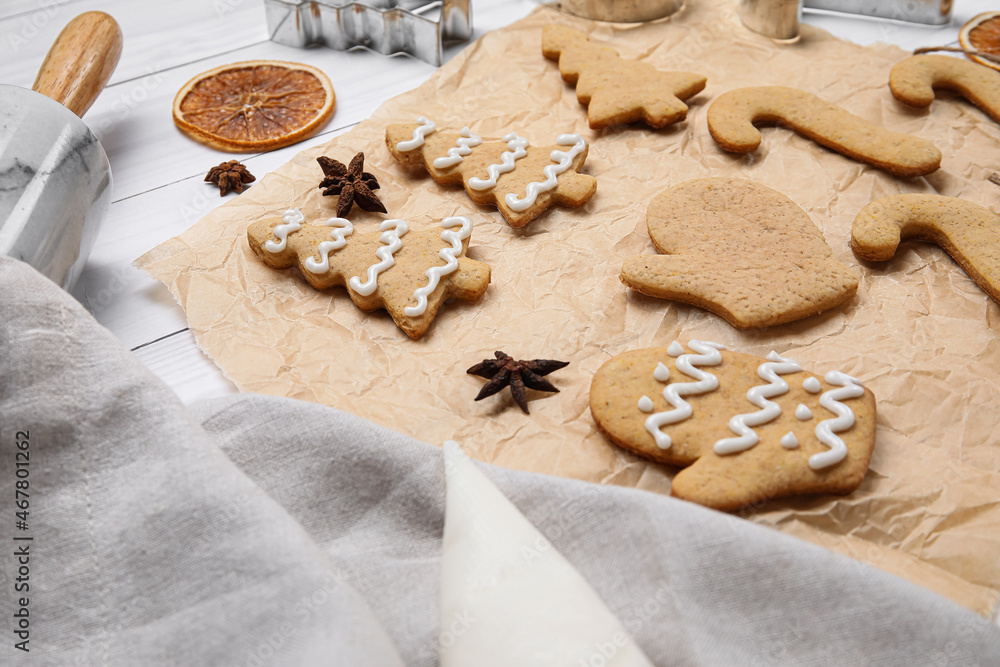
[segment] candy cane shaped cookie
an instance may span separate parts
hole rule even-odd
[[[939,169],[942,153],[929,141],[909,135],[894,132],[869,122],[811,93],[793,88],[772,86],[735,89],[723,94],[713,102],[708,111],[708,124],[711,135],[725,151],[747,153],[757,149],[762,138],[754,123],[778,123],[817,143],[858,161],[878,167],[898,176],[922,176]]]
[[[866,206],[858,215],[853,224],[851,246],[858,258],[870,261],[886,261],[893,257],[902,239],[912,238],[930,241],[944,249],[990,297],[1000,303],[1000,217],[984,207],[965,200],[938,195],[922,194],[901,194],[878,199]]]
[[[943,89],[957,92],[992,118],[995,122],[1000,122],[1000,71],[967,60],[941,55],[919,55],[906,58],[895,65],[890,72],[889,86],[894,98],[908,105],[918,107],[929,107],[935,98],[935,89]]]

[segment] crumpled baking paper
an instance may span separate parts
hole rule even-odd
[[[328,404],[434,444],[453,438],[482,461],[519,469],[667,493],[673,469],[644,461],[611,445],[597,432],[587,407],[590,380],[602,363],[622,351],[695,338],[720,342],[733,350],[764,356],[773,349],[816,373],[841,370],[861,379],[878,397],[878,436],[870,471],[858,491],[846,497],[818,496],[772,502],[740,512],[746,518],[823,545],[928,587],[984,615],[990,612],[1000,593],[1000,309],[936,246],[908,241],[891,261],[877,265],[859,263],[848,246],[853,218],[872,199],[901,192],[933,192],[965,198],[997,211],[1000,189],[985,179],[997,167],[1000,127],[959,97],[943,93],[928,111],[907,108],[893,100],[887,85],[890,67],[907,54],[892,45],[860,47],[805,25],[799,43],[780,46],[742,27],[733,3],[705,0],[662,22],[619,26],[587,21],[543,7],[509,27],[486,34],[421,86],[382,105],[372,117],[325,146],[305,151],[184,233],[137,259],[137,265],[167,285],[184,309],[200,347],[240,389]],[[684,180],[710,176],[744,177],[781,191],[806,210],[840,260],[859,273],[858,297],[841,308],[788,325],[741,332],[703,310],[629,292],[617,279],[625,257],[654,251],[645,227],[645,208],[657,193]],[[493,266],[492,284],[479,303],[453,302],[444,307],[423,339],[409,340],[383,311],[368,315],[355,307],[341,287],[318,293],[294,269],[278,272],[265,267],[247,246],[246,227],[297,205],[311,222],[334,216],[336,198],[320,196],[318,154],[347,162],[359,150],[383,187],[378,191],[391,217],[405,217],[415,229],[433,227],[445,216],[468,215],[475,224],[468,255]],[[423,114],[445,131],[467,127],[487,140],[515,131],[538,145],[552,144],[560,133],[581,133],[592,146],[583,172],[598,178],[598,193],[580,209],[556,207],[518,231],[508,226],[494,208],[474,206],[461,187],[442,187],[423,174],[403,173],[383,145],[386,124],[413,122]],[[943,168],[925,178],[900,179],[829,151],[781,127],[764,128],[762,146],[750,156],[729,155],[718,148],[707,131],[706,111],[713,98],[734,87],[783,84],[808,90],[877,124],[933,140],[944,153]],[[655,132],[640,123],[592,132],[573,88],[562,81],[556,64],[540,55],[541,29],[552,21],[575,27],[611,44],[620,54],[664,69],[700,72],[708,77],[708,88],[690,101],[688,120]],[[572,362],[548,377],[561,389],[559,394],[532,393],[528,417],[504,394],[473,402],[484,381],[464,371],[499,349],[517,358],[552,358]],[[354,210],[350,217],[359,231],[373,231],[383,216]]]

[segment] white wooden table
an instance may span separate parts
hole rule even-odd
[[[154,3],[131,0],[0,0],[0,82],[30,87],[44,55],[60,30],[73,16],[88,10],[101,9],[117,19],[124,33],[124,52],[108,87],[84,118],[100,139],[111,162],[114,179],[113,202],[84,273],[73,292],[75,297],[186,402],[236,392],[234,385],[198,350],[181,309],[163,285],[131,266],[133,259],[187,229],[221,202],[217,188],[202,181],[210,166],[238,157],[259,178],[289,160],[295,153],[350,129],[388,99],[423,83],[436,68],[407,56],[387,57],[363,50],[341,52],[323,48],[300,50],[268,41],[262,0],[164,0]],[[213,150],[184,137],[172,123],[171,104],[177,89],[198,73],[223,64],[250,59],[292,60],[315,65],[329,74],[337,95],[336,113],[322,133],[302,143],[265,154],[236,156]],[[974,15],[998,7],[987,0],[956,0],[951,26],[936,28],[807,13],[803,20],[861,44],[884,41],[909,49],[927,45],[957,44],[958,27]],[[474,38],[523,17],[538,4],[533,0],[473,0]],[[467,44],[448,47],[445,57],[452,57]]]

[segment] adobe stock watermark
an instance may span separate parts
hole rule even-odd
[[[141,272],[129,263],[117,268],[112,274],[103,287],[93,292],[85,288],[84,291],[91,314],[97,316],[109,308],[116,298],[124,292],[140,278]]]
[[[60,12],[58,5],[60,0],[37,0],[38,10],[21,17],[16,28],[7,32],[7,40],[12,51],[16,53],[39,34]]]
[[[330,601],[333,593],[345,586],[345,575],[338,570],[333,570],[319,587],[310,593],[300,596],[291,612],[292,620],[284,620],[268,636],[261,639],[255,647],[246,650],[244,664],[248,667],[262,667],[275,663],[274,657],[297,633],[300,627]]]
[[[147,67],[147,74],[136,81],[128,84],[127,93],[120,94],[112,105],[109,112],[105,112],[95,129],[99,139],[104,140],[118,125],[124,121],[164,83],[165,77],[162,73],[159,65]]]
[[[616,657],[627,646],[635,646],[633,637],[641,631],[644,626],[658,616],[666,608],[671,596],[666,582],[661,582],[656,590],[630,615],[621,620],[631,637],[622,631],[616,631],[609,636],[594,642],[594,650],[588,657],[580,659],[577,667],[605,667],[613,662]]]
[[[245,4],[245,0],[213,0],[213,8],[219,20],[224,19],[229,15]]]

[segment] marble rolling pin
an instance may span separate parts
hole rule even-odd
[[[111,173],[108,159],[96,136],[81,119],[106,84],[118,62],[122,47],[122,32],[113,18],[102,12],[88,12],[75,17],[61,32],[45,59],[32,90],[0,84],[0,254],[23,260],[67,290],[76,280],[93,245],[100,221],[111,202]]]

